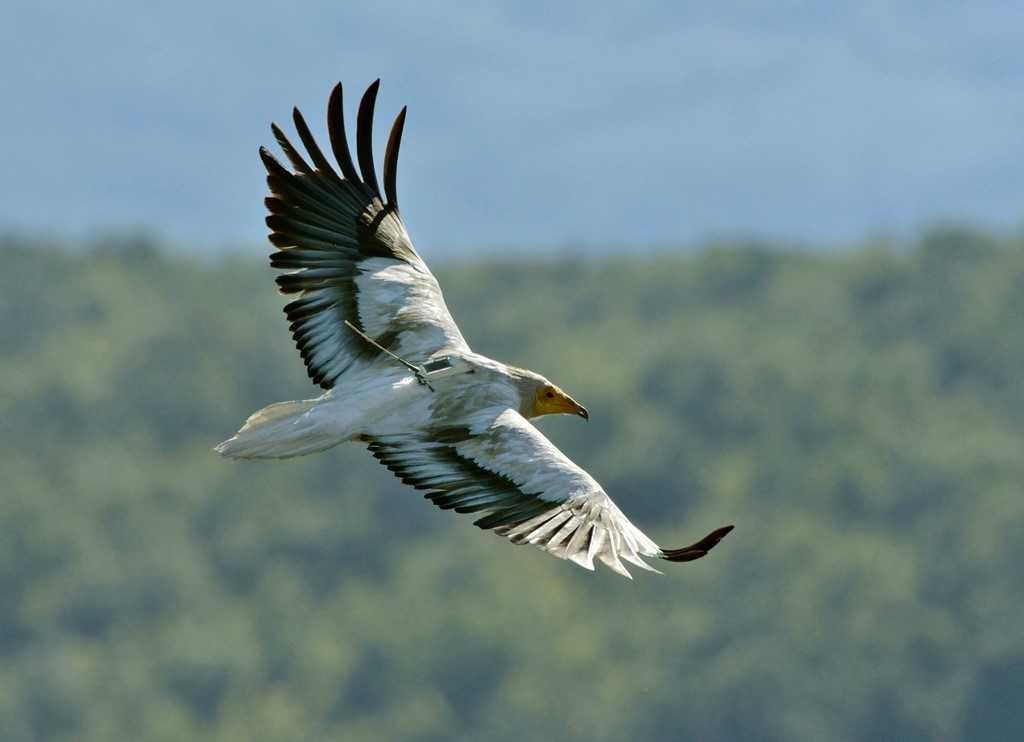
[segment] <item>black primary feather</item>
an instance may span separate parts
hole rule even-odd
[[[320,149],[312,135],[299,109],[296,106],[293,110],[293,122],[300,137],[317,170],[326,174],[337,177],[336,173]]]
[[[674,562],[684,562],[696,560],[704,556],[720,542],[735,526],[729,525],[715,530],[696,543],[675,550],[662,550],[661,558]]]
[[[331,146],[344,178],[353,183],[359,183],[360,179],[352,160],[348,145],[344,121],[343,104],[343,88],[340,82],[333,88],[328,103],[328,130]]]
[[[367,89],[360,102],[357,117],[357,154],[360,168],[364,182],[376,196],[380,197],[380,190],[375,171],[372,148],[372,133],[375,103],[379,87],[380,80],[376,79]]]
[[[398,203],[396,191],[397,164],[407,109],[404,105],[394,121],[386,146],[384,161],[384,189],[388,205],[393,209],[398,210]]]
[[[302,156],[293,146],[287,137],[276,123],[271,123],[271,129],[279,145],[295,169],[305,174],[312,174],[313,170],[306,162]]]

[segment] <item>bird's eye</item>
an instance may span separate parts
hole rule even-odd
[[[545,395],[548,399],[549,397],[549,399],[554,397],[554,393],[550,390],[545,393]]]

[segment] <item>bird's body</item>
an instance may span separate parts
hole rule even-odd
[[[329,137],[340,175],[322,153],[297,109],[294,123],[314,165],[308,164],[276,126],[272,129],[295,171],[291,172],[261,148],[272,196],[266,199],[271,242],[280,249],[270,257],[272,266],[292,270],[276,279],[282,292],[299,296],[285,307],[294,337],[312,379],[326,390],[319,398],[271,405],[252,415],[237,434],[217,447],[218,453],[235,458],[285,458],[319,452],[345,442],[359,442],[404,482],[422,490],[439,507],[482,514],[475,524],[592,569],[595,558],[628,577],[623,560],[650,570],[642,555],[683,562],[701,557],[732,528],[725,526],[684,550],[663,550],[630,522],[591,476],[564,455],[528,421],[543,414],[589,415],[582,406],[540,374],[501,363],[472,351],[449,313],[436,280],[414,248],[398,212],[394,181],[406,109],[395,120],[384,159],[384,196],[378,187],[371,149],[371,130],[377,87],[375,82],[363,97],[358,111],[357,150],[361,176],[350,157],[343,122],[341,85],[333,89],[328,108]]]

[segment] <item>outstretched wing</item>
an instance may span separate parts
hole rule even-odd
[[[380,193],[372,153],[372,125],[379,79],[368,88],[360,103],[357,118],[357,155],[361,176],[349,153],[343,118],[342,89],[340,83],[332,90],[328,105],[328,133],[339,174],[318,146],[298,109],[293,112],[294,125],[312,163],[308,163],[276,124],[271,129],[294,170],[287,169],[265,148],[260,149],[271,194],[267,199],[269,239],[279,250],[271,255],[271,266],[291,271],[275,279],[282,293],[299,295],[284,308],[293,336],[313,382],[330,389],[352,365],[372,361],[379,352],[344,325],[346,319],[389,350],[420,362],[439,350],[469,350],[444,301],[439,284],[415,250],[399,214],[396,192],[397,161],[406,112],[404,107],[395,120],[386,147],[383,172],[384,196]]]
[[[497,532],[517,544],[530,544],[592,570],[595,557],[620,574],[630,576],[622,561],[656,572],[641,557],[645,556],[680,562],[701,558],[733,528],[722,527],[691,546],[665,551],[632,524],[591,476],[564,455],[538,430],[515,410],[504,409],[476,424],[439,428],[427,433],[412,433],[369,438],[370,452],[405,483],[423,491],[439,507],[462,513],[483,513],[474,525]]]

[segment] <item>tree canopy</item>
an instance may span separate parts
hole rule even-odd
[[[737,530],[704,560],[627,581],[607,571],[592,573],[470,527],[470,519],[437,511],[354,445],[287,462],[230,462],[210,452],[254,410],[271,402],[315,396],[291,343],[269,271],[259,255],[197,262],[131,238],[78,250],[8,237],[0,281],[0,738],[59,740],[559,740],[688,739],[970,740],[1024,738],[1024,629],[1020,566],[1024,561],[1024,240],[950,225],[929,230],[911,243],[819,252],[736,242],[636,258],[555,256],[437,266],[449,305],[475,350],[542,372],[589,408],[592,420],[542,420],[544,432],[598,479],[635,523],[665,545],[685,543],[726,522]]]

